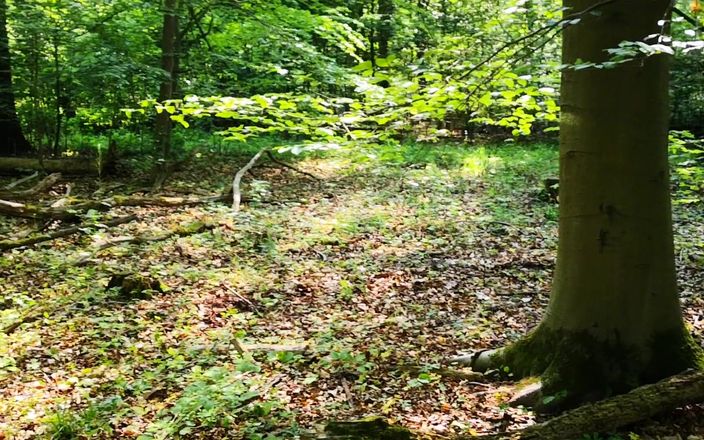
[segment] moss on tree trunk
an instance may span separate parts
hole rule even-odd
[[[538,410],[555,411],[626,392],[643,384],[655,382],[663,378],[671,376],[690,368],[703,367],[700,348],[691,336],[685,329],[653,334],[644,346],[631,345],[617,339],[605,340],[598,338],[586,331],[573,331],[550,328],[547,323],[543,323],[527,336],[505,349],[499,351],[490,359],[495,367],[507,367],[509,372],[516,377],[541,376],[543,385],[542,390],[543,401],[538,403]]]

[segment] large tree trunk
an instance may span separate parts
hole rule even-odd
[[[542,375],[545,395],[559,397],[552,402],[557,409],[627,391],[641,384],[653,382],[691,367],[704,366],[701,350],[685,329],[679,305],[675,274],[667,154],[668,92],[668,59],[663,55],[628,62],[613,69],[565,70],[562,79],[562,110],[560,148],[560,215],[558,257],[550,303],[544,319],[536,329],[524,339],[491,356],[491,364],[507,365],[516,376]],[[606,49],[616,47],[622,40],[636,41],[659,31],[657,22],[666,16],[669,0],[620,0],[599,7],[599,14],[586,14],[580,23],[567,28],[564,33],[563,62],[571,65],[581,60],[600,62],[607,59]],[[569,14],[597,5],[598,0],[564,0]]]
[[[11,61],[9,47],[9,40],[7,30],[7,4],[6,0],[0,0],[0,156],[6,156],[27,155],[31,153],[31,146],[24,136],[17,117],[13,90],[12,88]]]

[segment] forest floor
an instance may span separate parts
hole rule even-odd
[[[228,206],[215,204],[177,208],[114,208],[112,215],[137,214],[139,220],[110,229],[95,228],[78,235],[0,254],[0,329],[24,321],[0,337],[0,438],[205,438],[284,439],[311,432],[327,420],[345,420],[378,413],[417,430],[446,434],[497,432],[534,423],[532,411],[507,406],[515,385],[497,380],[485,383],[440,376],[435,369],[459,352],[500,346],[521,336],[537,323],[548,300],[557,236],[557,204],[542,193],[542,179],[556,174],[557,148],[547,145],[486,147],[414,146],[307,157],[295,165],[317,176],[319,180],[274,165],[256,168],[244,187],[246,196],[260,201],[247,203],[235,217]],[[678,274],[686,319],[700,339],[704,334],[704,224],[701,206],[675,208]],[[211,194],[220,191],[248,158],[204,155],[168,181],[166,193]],[[692,406],[611,437],[594,435],[592,439],[663,438],[704,434],[704,406]],[[106,286],[113,274],[130,272],[156,278],[166,289],[129,298]],[[156,235],[197,220],[213,226],[203,233],[157,241],[98,248],[112,237]],[[72,180],[74,194],[86,196],[126,183],[114,191],[129,192],[133,175],[111,180]],[[0,218],[0,236],[12,237],[38,226],[32,222]],[[48,197],[61,198],[62,187]]]

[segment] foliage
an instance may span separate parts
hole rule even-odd
[[[46,422],[48,426],[48,437],[52,440],[71,440],[75,439],[108,436],[114,433],[112,425],[110,421],[113,417],[127,406],[119,396],[113,396],[103,401],[92,404],[87,408],[81,412],[75,413],[65,410],[61,410],[47,417]]]
[[[674,131],[670,133],[670,152],[673,168],[672,179],[677,189],[675,203],[689,204],[694,203],[700,203],[704,194],[704,169],[701,162],[704,161],[704,145],[701,140],[697,139],[690,132],[684,131]]]
[[[5,327],[29,312],[41,310],[17,332],[0,336],[1,413],[11,414],[0,430],[54,438],[215,436],[233,430],[253,439],[293,438],[325,416],[377,411],[444,432],[488,430],[481,417],[523,424],[528,416],[505,408],[505,392],[497,388],[446,386],[448,379],[429,371],[410,374],[393,367],[400,358],[434,366],[451,350],[481,347],[522,334],[536,321],[548,294],[559,212],[556,201],[541,196],[542,181],[557,174],[557,150],[552,141],[559,120],[559,70],[609,68],[647,56],[674,56],[673,122],[682,131],[672,132],[670,149],[677,216],[699,219],[703,190],[701,128],[702,77],[699,27],[675,19],[671,38],[658,35],[612,47],[606,64],[585,59],[566,67],[559,60],[560,32],[580,19],[566,19],[557,0],[352,0],[262,0],[180,2],[176,99],[156,102],[164,73],[160,68],[161,0],[11,0],[9,12],[13,69],[19,116],[39,154],[100,156],[117,144],[121,163],[141,179],[157,161],[153,129],[156,114],[167,112],[174,123],[172,161],[183,164],[170,188],[175,191],[220,193],[244,157],[265,148],[322,178],[314,184],[293,172],[256,169],[244,189],[252,202],[235,220],[223,206],[190,207],[170,213],[144,208],[137,229],[150,231],[196,217],[217,222],[214,232],[157,243],[99,248],[114,231],[88,231],[88,237],[0,255],[0,321]],[[679,262],[689,320],[697,325],[701,303],[690,294],[702,283],[692,268],[704,261],[701,231],[682,220],[677,231]],[[166,280],[170,293],[118,303],[103,288],[112,273],[127,268]],[[310,344],[306,351],[238,352],[237,345],[293,342]],[[38,225],[2,220],[0,233],[23,235]],[[97,255],[87,266],[72,266],[67,258],[89,249]],[[106,180],[110,183],[136,192],[143,182]],[[81,180],[73,190],[85,198],[95,187]],[[468,147],[463,141],[488,139],[492,142]]]
[[[178,400],[153,423],[139,439],[143,440],[161,438],[171,438],[175,436],[185,436],[192,433],[218,427],[229,429],[242,429],[237,427],[240,421],[252,418],[256,420],[256,431],[265,433],[269,424],[265,421],[272,416],[272,411],[279,406],[276,401],[255,402],[263,397],[257,389],[260,383],[249,375],[260,371],[259,367],[250,360],[242,359],[233,369],[225,367],[213,367],[203,371],[199,368],[195,369],[191,378],[186,380],[191,384],[184,389]]]

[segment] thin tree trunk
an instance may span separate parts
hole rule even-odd
[[[551,300],[544,319],[530,335],[511,346],[494,354],[490,363],[507,365],[516,376],[542,375],[545,395],[555,397],[550,406],[566,407],[624,392],[641,384],[653,382],[692,367],[703,367],[701,349],[686,331],[679,305],[675,273],[667,155],[668,113],[668,58],[661,55],[631,61],[613,69],[570,69],[563,71],[560,162],[560,215],[558,256]],[[603,62],[607,56],[605,49],[616,47],[623,41],[637,41],[659,31],[657,22],[666,16],[670,0],[620,0],[602,7],[599,15],[588,15],[564,32],[563,63],[574,64],[581,60]],[[597,0],[564,0],[568,14],[596,5]]]
[[[176,50],[178,35],[178,14],[179,0],[164,0],[164,15],[161,46],[162,52],[161,67],[163,72],[158,101],[163,102],[173,98],[175,87],[176,70],[178,54]],[[160,157],[160,163],[157,167],[157,173],[155,186],[159,187],[165,178],[168,170],[167,162],[171,152],[171,135],[172,127],[171,114],[164,110],[157,115],[155,128],[157,147]]]
[[[377,34],[378,46],[378,56],[381,58],[387,58],[389,55],[389,49],[390,41],[393,35],[393,17],[395,9],[393,0],[379,0],[378,5],[378,14],[381,16]]]
[[[55,75],[55,129],[53,147],[53,155],[56,157],[60,156],[60,144],[62,120],[61,103],[61,87],[60,70],[59,47],[58,37],[55,36],[53,43],[53,51]]]
[[[7,30],[7,4],[6,0],[0,0],[0,156],[5,156],[28,155],[31,153],[31,146],[24,136],[17,116],[13,89],[12,87],[11,60],[9,48],[9,40]]]

